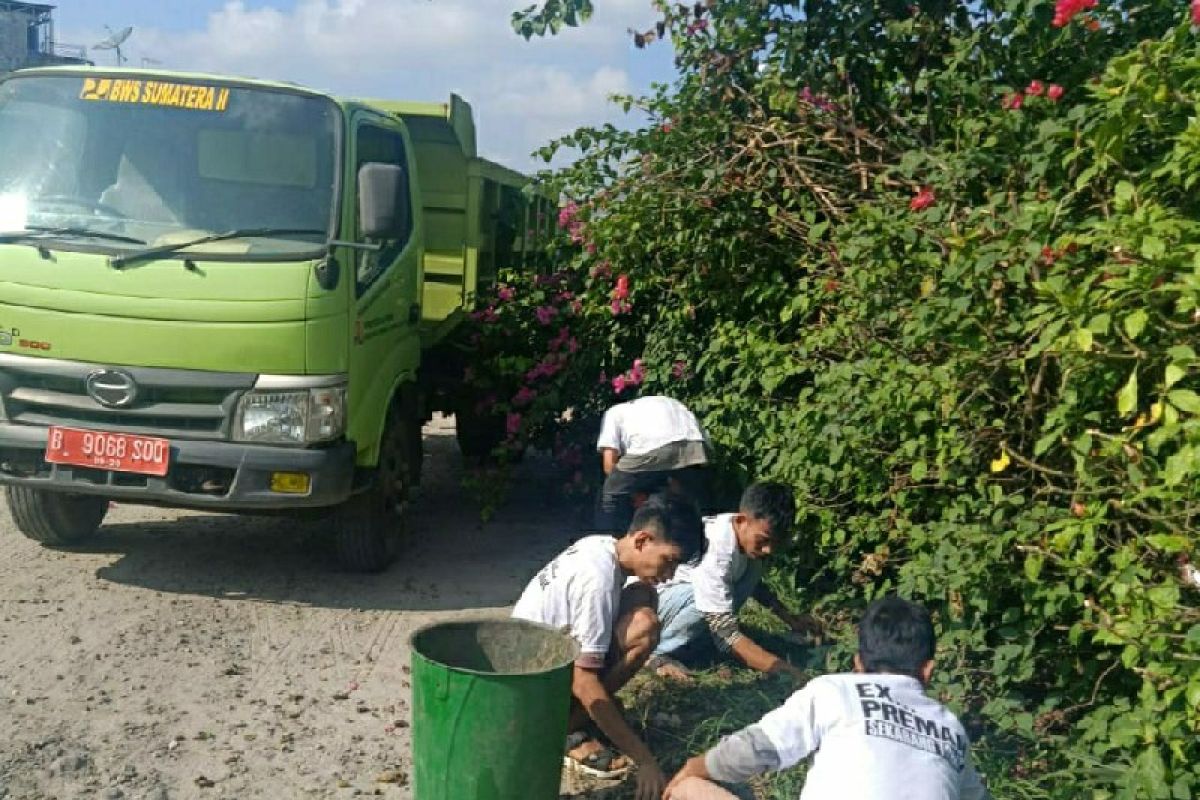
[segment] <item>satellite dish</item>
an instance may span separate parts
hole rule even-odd
[[[116,32],[107,26],[105,26],[110,35],[102,41],[94,45],[92,49],[101,50],[115,50],[118,68],[124,63],[125,59],[121,50],[121,45],[128,39],[134,29],[130,25]]]

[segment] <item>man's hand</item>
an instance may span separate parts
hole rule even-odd
[[[656,761],[650,761],[638,764],[637,777],[637,784],[635,796],[638,800],[661,800],[667,785],[667,779]]]
[[[778,614],[781,620],[795,633],[819,638],[824,632],[824,626],[820,620],[809,614],[799,615],[784,611]]]
[[[669,783],[663,796],[663,800],[672,800],[673,790],[684,781],[693,777],[708,780],[709,776],[703,754],[689,759]]]
[[[785,675],[798,683],[802,684],[807,682],[807,676],[803,671],[783,659],[778,659],[769,671],[770,674],[777,675]]]

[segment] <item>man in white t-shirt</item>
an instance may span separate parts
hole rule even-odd
[[[626,757],[638,765],[637,800],[659,800],[667,781],[651,751],[626,722],[613,696],[645,663],[657,643],[659,629],[653,585],[671,578],[678,564],[693,559],[702,546],[702,526],[698,511],[687,498],[669,495],[654,496],[636,512],[627,533],[618,538],[606,534],[584,537],[559,555],[528,583],[511,616],[567,629],[580,645],[581,653],[574,666],[572,685],[573,698],[568,741],[568,765],[600,778],[622,774],[629,766]],[[624,757],[581,732],[589,717]],[[630,577],[638,581],[624,587]]]
[[[855,673],[819,676],[758,722],[724,739],[707,753],[690,759],[670,783],[664,800],[733,800],[734,796],[716,784],[739,784],[756,774],[787,769],[813,756],[799,800],[985,800],[989,795],[970,759],[968,736],[954,714],[924,692],[934,670],[935,636],[930,616],[925,608],[892,595],[872,603],[859,625],[859,649],[854,660]]]
[[[604,415],[597,444],[606,478],[599,497],[595,525],[598,530],[624,531],[632,515],[635,496],[657,492],[666,489],[688,496],[699,503],[702,499],[704,479],[703,469],[709,462],[707,437],[695,415],[683,403],[668,397],[655,395],[643,397],[610,407]]]
[[[754,597],[795,631],[810,631],[814,624],[807,618],[792,614],[761,581],[764,559],[782,550],[787,541],[797,512],[792,489],[781,483],[757,482],[743,491],[738,511],[705,518],[706,549],[699,565],[680,567],[673,580],[658,587],[661,634],[659,644],[649,664],[660,675],[684,680],[690,675],[683,661],[715,647],[718,653],[732,655],[748,667],[767,673],[785,672],[799,678],[799,673],[786,661],[757,644],[739,628],[736,615],[747,599]]]

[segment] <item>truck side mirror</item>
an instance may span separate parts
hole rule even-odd
[[[391,240],[406,240],[410,232],[411,221],[408,178],[403,168],[393,164],[372,162],[361,165],[358,174],[359,227],[363,236],[368,239]]]

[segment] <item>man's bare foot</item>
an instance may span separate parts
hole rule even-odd
[[[659,655],[651,658],[648,665],[658,676],[683,683],[691,683],[693,679],[691,672],[684,665],[674,658]]]

